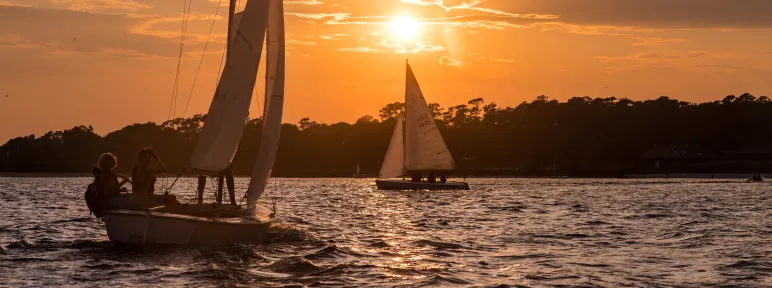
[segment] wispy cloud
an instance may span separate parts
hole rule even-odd
[[[426,42],[416,43],[404,43],[394,42],[388,39],[384,39],[377,45],[393,51],[399,54],[412,54],[427,53],[445,51],[447,48],[444,46],[438,44],[434,44]]]
[[[317,5],[322,4],[324,3],[316,0],[291,0],[289,1],[285,1],[282,3],[287,4],[296,4],[313,5]]]
[[[374,48],[364,47],[355,47],[353,48],[341,48],[337,49],[337,51],[348,52],[367,53],[371,53],[378,52],[379,50]]]
[[[753,72],[771,72],[769,59],[763,58],[758,58],[762,55],[751,53],[722,52],[693,51],[689,52],[663,54],[661,53],[644,52],[618,56],[597,56],[592,58],[606,65],[607,71],[612,73],[629,71],[642,70],[651,68],[664,67],[683,71],[703,73],[714,72],[736,72],[740,71]],[[765,59],[761,63],[759,59]]]
[[[285,40],[287,45],[303,45],[310,46],[317,45],[317,43],[313,41],[309,41],[294,39],[287,39]]]
[[[497,15],[518,17],[520,14],[511,13],[500,10],[493,9],[489,8],[478,7],[482,2],[478,0],[471,1],[465,0],[400,0],[400,2],[419,5],[424,6],[436,6],[440,7],[446,11],[459,10],[470,10],[480,12],[489,13]]]
[[[49,0],[51,3],[65,5],[72,10],[92,12],[131,12],[139,10],[152,8],[152,5],[139,3],[133,0]]]
[[[504,63],[514,63],[515,61],[515,60],[499,58],[495,57],[483,56],[482,59],[484,59],[495,62]]]
[[[439,64],[457,67],[462,66],[464,63],[462,61],[450,58],[450,57],[445,56],[441,56],[439,59]]]
[[[38,49],[47,50],[48,55],[63,56],[71,56],[75,55],[88,56],[106,56],[128,58],[140,58],[144,59],[157,58],[162,58],[163,56],[132,49],[128,49],[119,47],[106,46],[98,47],[78,46],[73,44],[66,44],[56,41],[52,41],[44,42],[27,40],[17,35],[0,36],[0,48],[23,49]]]
[[[310,19],[319,20],[330,18],[334,20],[340,20],[345,19],[349,17],[351,13],[285,13],[286,15],[290,15],[302,18]]]
[[[632,45],[641,46],[666,45],[669,44],[683,44],[687,42],[686,39],[678,38],[671,38],[649,37],[635,37],[636,42]]]
[[[319,35],[319,39],[320,38],[324,40],[337,40],[344,39],[347,34],[345,34],[339,33],[341,34],[323,35]]]

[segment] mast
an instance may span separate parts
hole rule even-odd
[[[403,107],[404,111],[404,115],[400,115],[406,119],[402,122],[403,127],[402,131],[403,137],[402,141],[403,151],[403,165],[405,165],[405,173],[408,173],[406,157],[407,151],[406,142],[407,144],[407,134],[406,132],[408,107],[407,108],[408,100],[408,90],[407,83],[409,75],[410,66],[407,57],[406,60],[406,75],[405,88],[404,103]]]
[[[236,0],[230,0],[229,6],[228,21],[228,34],[226,50],[226,59],[229,58],[230,54],[231,40],[233,35],[231,35],[233,30],[232,27],[234,23],[234,17],[236,6]]]
[[[268,110],[268,104],[269,104],[268,100],[271,96],[269,90],[268,80],[270,82],[270,74],[267,68],[266,68],[265,79],[263,108],[262,115],[259,116],[262,118],[262,122],[263,128],[265,125],[265,116]],[[270,46],[268,43],[270,40],[271,35],[271,31],[269,28],[266,32],[265,41],[265,53],[267,59],[270,52]],[[269,65],[266,58],[266,67]],[[271,24],[273,23],[269,23],[269,25]],[[283,1],[282,4],[283,6]],[[259,101],[258,104],[259,106]]]

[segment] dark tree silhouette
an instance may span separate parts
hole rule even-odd
[[[730,95],[718,101],[702,103],[688,103],[663,96],[653,100],[633,101],[628,99],[577,97],[561,102],[542,96],[514,107],[502,107],[479,98],[444,109],[434,102],[429,107],[447,144],[457,162],[459,174],[490,174],[494,173],[534,175],[559,173],[571,175],[620,175],[626,172],[745,172],[772,167],[758,161],[772,153],[772,128],[766,123],[772,123],[772,101],[766,96],[756,97],[747,93],[739,96]],[[189,118],[178,118],[159,124],[151,123],[133,124],[105,135],[95,134],[91,126],[79,126],[63,131],[49,132],[39,137],[32,135],[12,139],[0,147],[0,172],[88,172],[100,153],[108,151],[118,155],[120,171],[129,171],[135,162],[135,154],[141,147],[152,146],[172,171],[180,171],[187,166],[202,125],[200,114]],[[396,102],[388,104],[378,111],[379,120],[370,115],[362,116],[353,124],[343,123],[323,124],[304,117],[296,124],[283,124],[281,141],[274,172],[274,176],[349,176],[358,163],[365,174],[377,174],[396,122],[395,118],[404,108],[404,103]],[[237,174],[250,174],[259,147],[262,118],[250,119],[244,129],[241,154],[234,167]],[[653,160],[680,164],[654,165]]]

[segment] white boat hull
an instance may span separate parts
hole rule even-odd
[[[378,189],[385,190],[470,190],[468,183],[464,182],[452,182],[440,183],[418,182],[395,179],[376,179],[375,181]]]
[[[213,218],[186,215],[182,214],[147,211],[119,210],[112,210],[103,212],[102,220],[104,221],[109,239],[112,243],[135,246],[170,245],[223,245],[235,243],[263,243],[271,223],[270,219],[261,219],[253,217]]]

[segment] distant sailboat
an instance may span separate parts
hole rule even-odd
[[[161,206],[142,211],[128,210],[110,210],[103,213],[109,239],[114,243],[134,245],[169,244],[188,245],[214,245],[234,243],[259,243],[265,238],[274,216],[268,208],[258,205],[257,200],[264,191],[273,166],[278,148],[284,97],[285,44],[283,0],[249,0],[241,14],[233,14],[236,0],[232,0],[229,21],[231,28],[226,62],[191,161],[189,172],[206,175],[217,175],[230,165],[240,141],[248,113],[265,39],[267,44],[266,90],[261,141],[247,192],[247,208],[243,210],[233,206],[219,206],[207,204],[186,204],[171,207]]]
[[[358,163],[357,162],[356,171],[352,176],[354,178],[363,178],[365,177],[361,174],[360,169],[360,167]]]
[[[469,185],[464,182],[454,182],[442,183],[438,181],[433,183],[417,181],[407,181],[399,179],[386,179],[405,176],[408,171],[447,171],[455,169],[455,162],[446,145],[429,109],[410,65],[406,64],[405,112],[397,117],[397,122],[376,183],[379,189],[393,190],[410,189],[430,189],[434,190],[443,189],[469,189]]]

